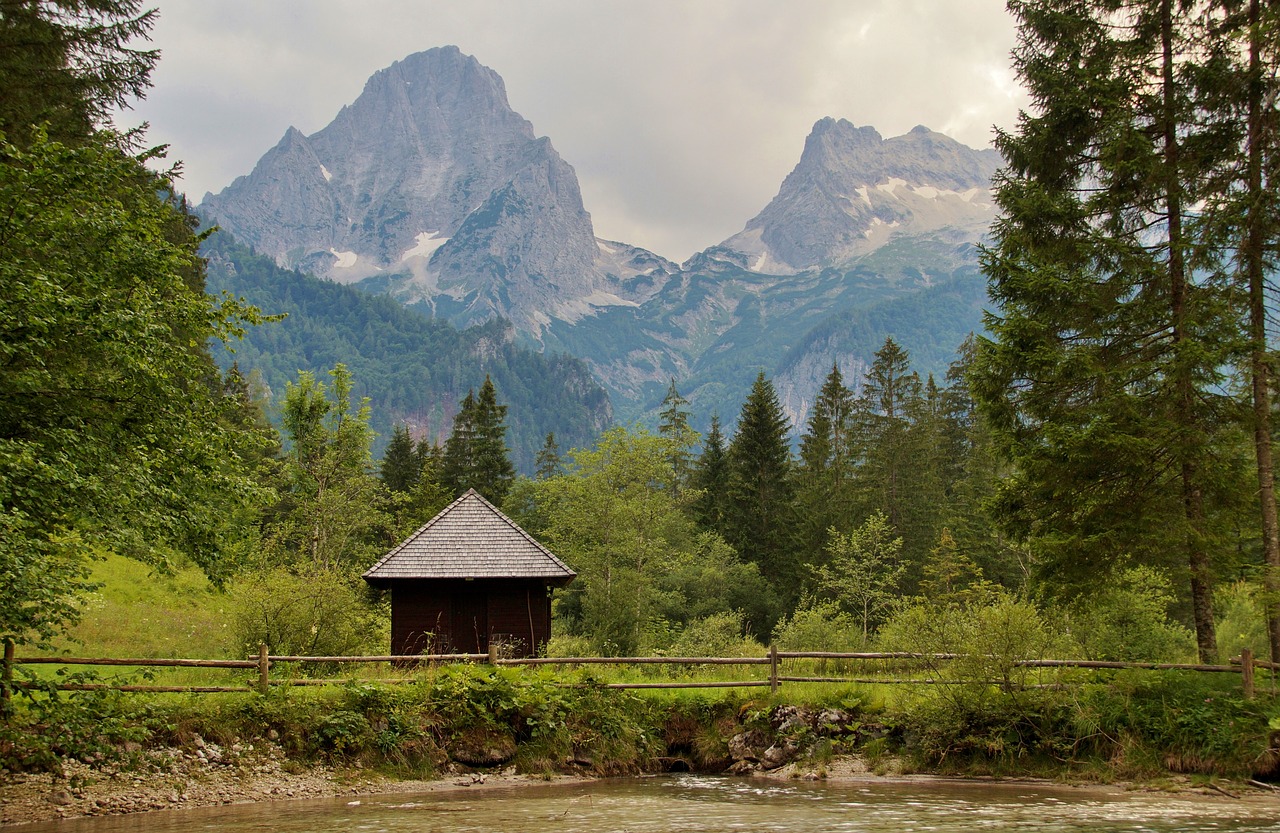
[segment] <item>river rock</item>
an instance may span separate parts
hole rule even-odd
[[[448,743],[446,750],[452,760],[469,766],[487,767],[504,764],[514,758],[517,750],[514,738],[509,731],[490,726],[476,726],[462,731]]]
[[[852,715],[845,710],[833,708],[827,708],[819,712],[815,720],[815,728],[820,735],[827,736],[836,736],[856,733],[859,725]]]
[[[728,746],[730,756],[735,762],[742,761],[756,762],[760,760],[761,751],[768,745],[767,739],[762,732],[753,729],[736,734],[730,738]]]
[[[795,734],[811,727],[812,715],[807,709],[792,705],[784,705],[776,708],[771,715],[770,721],[776,733],[784,735]]]
[[[761,756],[761,765],[766,769],[776,769],[788,763],[795,758],[800,748],[798,743],[792,739],[787,738],[767,748]]]

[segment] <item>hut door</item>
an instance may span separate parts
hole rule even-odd
[[[452,630],[454,650],[461,653],[488,653],[488,643],[487,594],[482,591],[460,593],[454,597],[452,608],[453,613]]]

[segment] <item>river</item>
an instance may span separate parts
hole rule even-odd
[[[527,833],[675,833],[681,831],[836,833],[887,833],[993,831],[1200,831],[1280,831],[1280,799],[1231,799],[1035,785],[938,781],[902,783],[771,782],[754,779],[681,775],[538,787],[498,788],[425,795],[401,794],[335,799],[275,802],[24,825],[14,829],[23,833],[115,833],[119,831],[170,833],[271,831],[275,833],[409,833],[504,831]]]

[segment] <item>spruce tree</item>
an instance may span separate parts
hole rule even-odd
[[[535,460],[535,479],[544,480],[563,474],[563,461],[553,432],[549,432],[546,436],[544,443]]]
[[[910,369],[909,354],[889,336],[882,347],[877,351],[864,379],[861,394],[856,403],[854,423],[857,434],[858,452],[862,462],[859,472],[859,490],[862,494],[862,516],[877,510],[883,512],[891,525],[901,533],[904,521],[904,502],[909,499],[907,486],[908,470],[917,463],[912,459],[909,433],[911,414],[920,408],[921,384],[918,375]]]
[[[674,378],[672,378],[660,412],[659,434],[669,442],[670,446],[669,458],[675,487],[677,491],[687,484],[690,474],[692,455],[691,450],[698,440],[698,435],[689,425],[688,401],[678,392]]]
[[[718,415],[713,415],[710,427],[703,443],[702,451],[697,460],[692,475],[692,486],[699,492],[691,507],[694,519],[700,528],[717,533],[724,538],[729,539],[728,512],[728,465],[726,449]]]
[[[472,474],[475,468],[476,422],[476,401],[474,390],[470,390],[462,401],[454,418],[451,432],[445,443],[442,456],[442,477],[444,485],[457,497],[462,495],[469,488],[473,487]]]
[[[790,425],[771,382],[760,372],[742,408],[735,433],[728,450],[728,540],[745,560],[758,565],[762,575],[773,584],[779,599],[790,609],[799,595],[800,572],[797,556],[796,524],[791,453],[789,443]]]
[[[1234,254],[1223,273],[1240,297],[1240,329],[1244,337],[1237,363],[1246,376],[1249,417],[1246,421],[1252,435],[1264,572],[1263,576],[1272,662],[1280,662],[1280,524],[1278,520],[1272,435],[1274,380],[1273,355],[1268,339],[1269,316],[1274,304],[1268,278],[1275,270],[1280,231],[1280,84],[1274,68],[1280,60],[1280,4],[1263,0],[1224,0],[1215,4],[1217,37],[1203,46],[1209,57],[1196,79],[1194,93],[1216,135],[1219,147],[1232,150],[1213,161],[1205,200],[1195,217],[1211,238],[1212,250]]]
[[[491,501],[500,505],[507,495],[515,476],[515,471],[506,442],[506,421],[507,406],[498,404],[496,390],[490,378],[487,374],[476,401],[476,426],[474,487]]]
[[[997,202],[1002,211],[982,260],[997,309],[987,322],[992,338],[981,349],[975,390],[1017,472],[999,496],[1007,529],[1032,540],[1059,587],[1094,581],[1128,556],[1189,576],[1189,600],[1202,661],[1215,661],[1211,554],[1221,543],[1215,526],[1230,487],[1220,476],[1232,442],[1221,369],[1228,366],[1233,326],[1218,286],[1192,278],[1192,255],[1200,250],[1187,216],[1205,195],[1206,146],[1200,142],[1200,114],[1189,78],[1202,56],[1203,18],[1175,0],[1020,0],[1009,5],[1020,26],[1014,64],[1034,103],[1015,133],[999,133],[996,144],[1009,164],[997,177]]]
[[[446,443],[443,456],[443,483],[456,497],[473,488],[490,501],[500,505],[514,481],[515,472],[505,440],[506,428],[505,424],[506,406],[498,404],[496,390],[488,375],[477,396],[474,391],[468,391],[454,420],[453,430]]]
[[[854,467],[854,454],[850,442],[850,430],[854,399],[852,391],[845,386],[838,366],[834,364],[817,396],[804,434],[801,439],[796,485],[802,550],[805,561],[819,562],[826,551],[830,529],[845,533],[852,528],[850,492]]]
[[[108,123],[112,111],[144,96],[160,51],[136,46],[147,37],[158,16],[155,9],[144,9],[141,0],[0,0],[0,90],[0,130],[11,143],[26,145],[33,137],[32,128],[41,124],[51,139],[65,143],[76,143]]]
[[[1001,586],[1024,589],[1027,578],[1026,554],[997,528],[988,508],[989,499],[996,493],[999,484],[1009,473],[1009,466],[998,452],[989,424],[978,408],[970,389],[968,375],[976,360],[978,347],[977,337],[970,333],[949,368],[941,395],[945,440],[947,502],[942,520],[957,550],[974,561],[986,577]]]
[[[392,435],[380,464],[380,477],[384,485],[393,492],[407,493],[416,486],[421,469],[421,462],[407,425],[398,424],[393,427]]]

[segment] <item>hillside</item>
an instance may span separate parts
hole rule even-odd
[[[375,455],[396,423],[408,423],[416,436],[442,440],[448,434],[460,400],[490,375],[508,412],[508,443],[518,469],[529,472],[547,433],[552,431],[563,448],[588,444],[613,420],[609,395],[593,380],[582,361],[559,354],[540,354],[516,345],[512,325],[499,319],[464,330],[426,316],[390,298],[373,295],[277,266],[273,261],[236,242],[228,233],[218,232],[202,246],[209,263],[207,287],[213,295],[225,291],[244,298],[268,314],[286,313],[287,319],[251,328],[233,352],[215,351],[224,367],[236,361],[245,372],[256,370],[277,400],[301,369],[321,376],[338,362],[345,363],[354,375],[357,394],[371,399],[373,428],[381,435]]]

